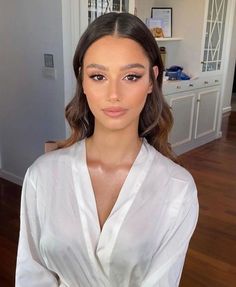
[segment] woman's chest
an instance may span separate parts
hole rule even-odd
[[[89,170],[90,178],[96,204],[97,213],[99,220],[101,229],[109,216],[118,199],[123,186],[129,171],[125,167],[118,169],[99,169],[90,167]]]
[[[80,270],[81,258],[83,258],[86,266],[81,269],[81,274],[85,268],[91,269],[89,274],[96,274],[101,268],[101,273],[110,274],[111,281],[116,279],[117,274],[127,277],[135,275],[134,278],[138,276],[140,280],[145,273],[150,263],[155,250],[160,247],[167,225],[165,223],[166,214],[162,214],[163,206],[163,201],[157,196],[150,194],[151,190],[144,184],[140,189],[136,197],[132,199],[132,188],[124,190],[117,203],[117,189],[119,195],[119,186],[117,182],[107,180],[101,183],[96,191],[102,194],[98,199],[97,209],[100,208],[104,211],[108,207],[112,208],[112,201],[115,206],[102,230],[99,231],[96,219],[96,211],[94,199],[88,191],[87,185],[81,185],[79,181],[65,191],[60,193],[60,197],[52,199],[47,198],[47,203],[51,202],[44,211],[44,216],[42,228],[41,250],[51,269],[58,273],[63,274],[65,267],[54,267],[55,260],[62,263],[66,261],[71,263],[68,267],[68,272],[70,272],[71,266],[76,270]],[[54,196],[58,191],[55,184]],[[135,281],[137,287],[138,283]]]

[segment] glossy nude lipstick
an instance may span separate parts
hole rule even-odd
[[[120,107],[110,107],[106,108],[102,109],[102,110],[104,113],[106,115],[113,118],[117,118],[123,116],[127,111],[127,109]]]

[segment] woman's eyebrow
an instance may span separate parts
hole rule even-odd
[[[125,70],[133,68],[145,69],[145,66],[139,63],[130,63],[132,64],[128,64],[124,66],[122,66],[120,70]],[[86,68],[87,69],[91,68],[95,68],[106,71],[110,69],[109,68],[104,66],[104,65],[92,63],[92,64],[87,65]]]
[[[127,65],[126,65],[122,67],[121,66],[121,70],[124,70],[132,68],[136,68],[145,69],[145,66],[139,63],[132,63]]]
[[[86,69],[91,68],[96,68],[102,70],[108,70],[108,68],[100,64],[97,64],[93,63],[88,65],[87,64]]]

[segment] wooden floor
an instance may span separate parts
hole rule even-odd
[[[18,240],[19,224],[20,195],[21,194],[20,190],[21,190],[20,186],[14,184],[4,180],[0,179],[0,287],[14,287],[14,281],[15,265],[17,245]]]
[[[197,184],[199,197],[200,208],[200,212],[198,224],[190,245],[181,282],[181,287],[236,287],[236,112],[233,112],[229,119],[230,124],[227,128],[227,118],[223,123],[223,137],[219,140],[210,143],[188,153],[184,154],[181,158],[185,165],[191,172]]]
[[[193,237],[190,243],[190,247],[188,252],[180,286],[185,287],[236,287],[236,111],[229,117],[229,126],[226,117],[223,123],[223,137],[200,148],[194,150],[181,156],[181,160],[194,176],[198,188],[200,205],[200,212],[199,221]],[[0,287],[14,287],[14,280],[15,264],[19,225],[20,187],[6,181],[0,179]]]

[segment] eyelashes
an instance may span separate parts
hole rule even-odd
[[[139,80],[141,77],[142,79],[142,75],[136,74],[132,74],[134,73],[126,75],[123,79],[130,82],[135,82]],[[93,74],[89,76],[89,78],[95,81],[103,81],[107,78],[103,75],[98,73],[99,74]]]
[[[136,81],[142,77],[142,75],[132,74],[130,74],[126,76],[125,79],[127,79],[129,81]]]
[[[99,74],[93,74],[95,75],[90,75],[89,78],[95,81],[101,81],[105,79],[105,77],[103,75]]]

